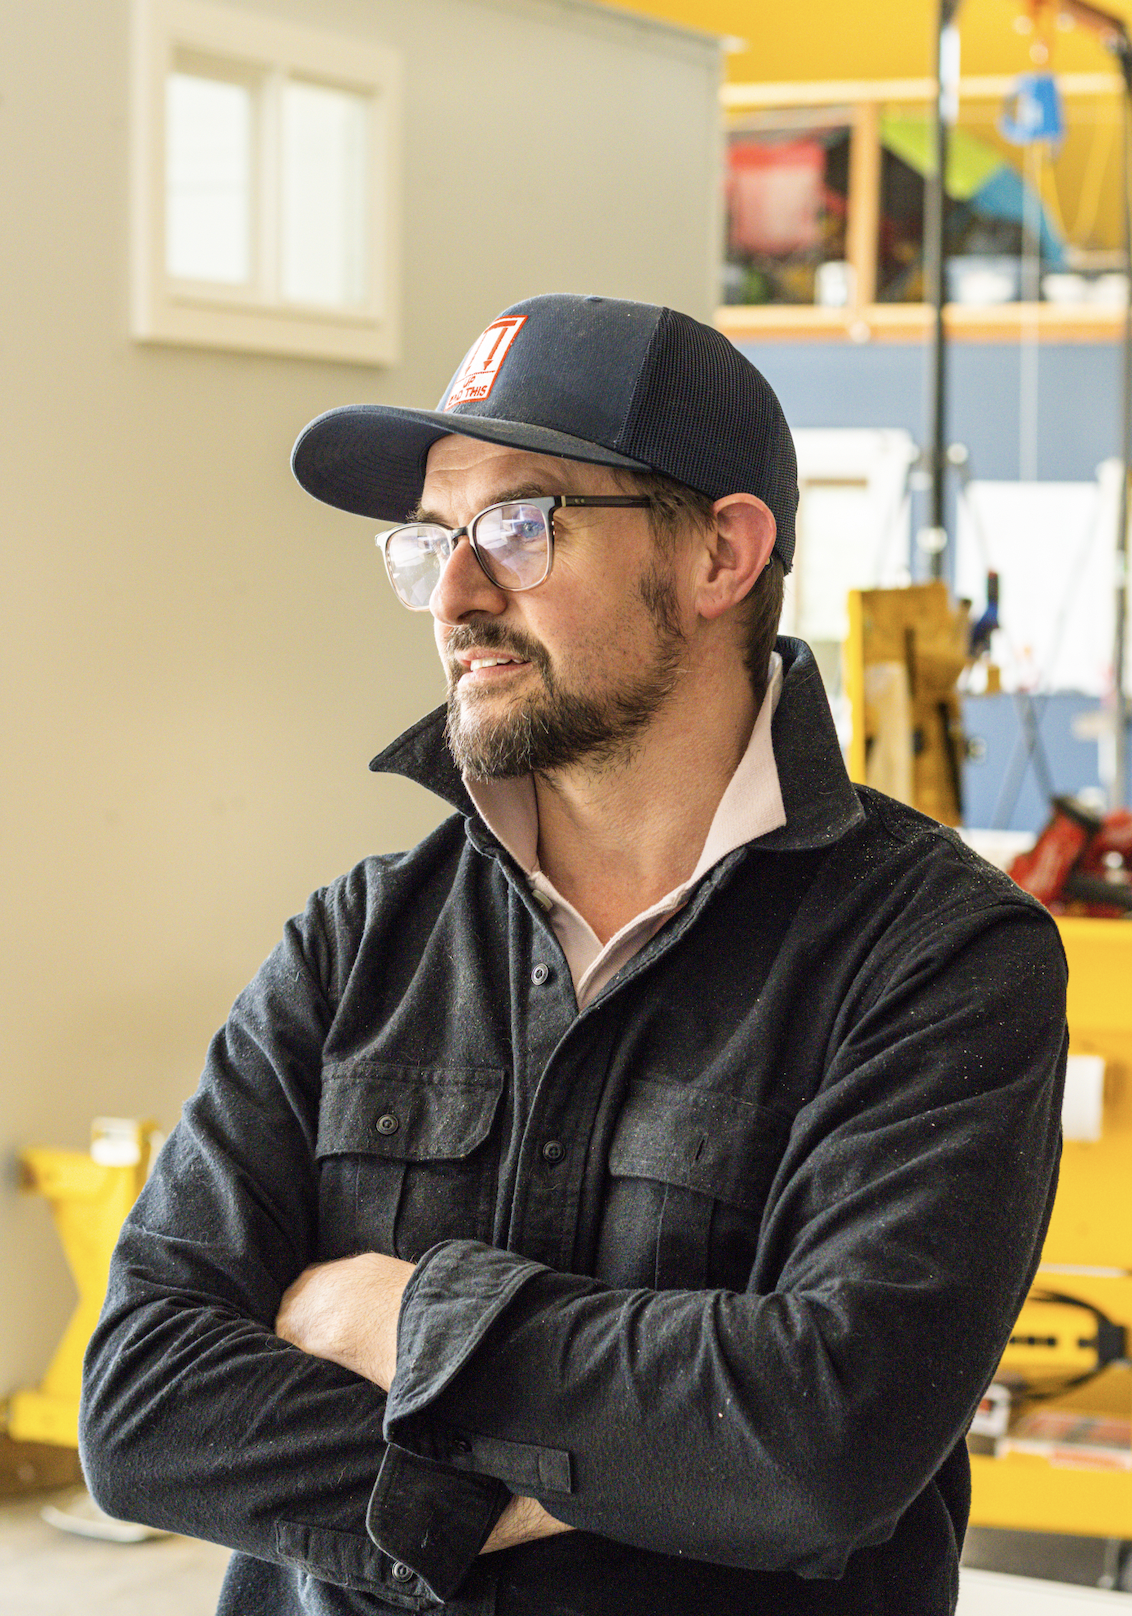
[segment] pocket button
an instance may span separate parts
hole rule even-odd
[[[385,1136],[391,1136],[399,1130],[400,1124],[398,1119],[393,1114],[384,1114],[377,1120],[376,1129],[379,1134]]]
[[[402,1582],[406,1582],[410,1580],[414,1577],[414,1573],[411,1567],[404,1563],[399,1561],[394,1563],[391,1569],[391,1574],[396,1581]]]

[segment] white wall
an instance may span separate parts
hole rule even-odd
[[[0,1013],[4,1052],[0,1113],[0,1391],[39,1379],[73,1299],[45,1203],[16,1194],[15,1152],[32,1141],[85,1149],[92,1115],[155,1115],[168,1126],[194,1085],[208,1036],[306,893],[367,853],[412,843],[440,814],[413,786],[368,775],[368,757],[441,696],[428,627],[395,606],[366,524],[315,504],[292,483],[287,460],[295,434],[316,412],[361,398],[432,406],[471,338],[510,301],[544,290],[590,290],[663,302],[709,317],[716,241],[717,53],[710,41],[569,0],[259,0],[258,10],[398,46],[407,58],[403,363],[389,370],[134,344],[127,334],[127,0],[3,0],[0,4],[0,308],[5,626],[4,846],[8,857]]]

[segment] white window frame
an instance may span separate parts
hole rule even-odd
[[[397,52],[358,40],[199,0],[134,0],[132,22],[132,85],[131,330],[137,340],[387,365],[399,360],[401,57]],[[259,80],[260,139],[263,153],[253,217],[256,284],[251,287],[178,280],[166,273],[165,85],[179,58],[188,55],[212,59]],[[349,309],[289,303],[278,292],[276,221],[279,215],[277,162],[278,98],[281,85],[290,77],[364,95],[369,103],[367,293],[361,304]]]

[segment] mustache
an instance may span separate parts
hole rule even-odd
[[[549,658],[545,649],[538,641],[513,627],[507,628],[492,621],[477,625],[458,625],[450,633],[445,644],[445,659],[450,670],[456,671],[456,657],[475,648],[482,648],[528,662],[544,673],[549,672]]]

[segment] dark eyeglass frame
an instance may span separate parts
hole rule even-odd
[[[481,570],[494,587],[510,593],[519,593],[538,587],[549,575],[553,564],[555,544],[554,511],[566,507],[650,507],[654,501],[648,496],[603,496],[556,495],[516,498],[498,502],[478,513],[464,526],[446,530],[440,523],[424,522],[403,523],[376,536],[376,545],[381,551],[390,582],[399,600],[410,611],[428,611],[429,605],[415,606],[405,600],[394,579],[387,548],[390,541],[409,528],[428,528],[446,536],[448,543],[447,553],[442,555],[442,566],[450,560],[461,537],[467,537],[473,554]],[[483,518],[508,506],[534,507],[543,513],[547,531],[547,554],[545,570],[533,583],[516,586],[500,583],[492,574],[477,543],[476,530]]]

